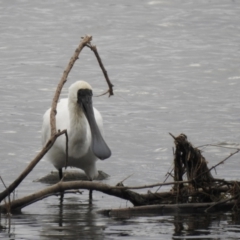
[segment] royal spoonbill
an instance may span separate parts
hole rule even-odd
[[[69,91],[68,98],[64,99],[61,99],[57,106],[56,125],[57,129],[62,130],[67,129],[68,137],[68,162],[67,166],[75,167],[84,170],[89,180],[95,179],[98,175],[96,164],[97,159],[103,160],[111,156],[111,151],[105,142],[101,134],[103,130],[103,124],[101,115],[98,110],[92,106],[92,88],[86,81],[77,81],[70,86]],[[66,139],[65,135],[61,135],[55,142],[51,149],[47,152],[46,157],[54,166],[59,172],[60,180],[62,177],[62,168],[65,167],[66,161]],[[49,138],[51,133],[50,122],[50,109],[48,109],[43,116],[42,137],[42,144],[45,145]]]

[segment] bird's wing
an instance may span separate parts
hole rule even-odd
[[[52,109],[48,109],[43,116],[43,121],[41,133],[42,146],[44,146],[47,142],[50,136],[50,110]]]
[[[57,132],[59,129],[62,130],[67,129],[69,125],[68,105],[68,99],[61,99],[57,106],[56,124]],[[42,138],[42,145],[44,146],[46,144],[50,137],[51,132],[50,119],[50,114],[51,108],[45,112],[45,113],[43,117],[43,121],[41,134]]]

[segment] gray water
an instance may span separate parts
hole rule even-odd
[[[172,150],[173,140],[168,133],[176,135],[184,132],[195,146],[220,143],[229,147],[239,147],[240,137],[240,96],[240,1],[220,0],[207,1],[183,0],[151,0],[89,1],[66,0],[52,1],[18,0],[0,0],[0,134],[0,174],[7,186],[14,180],[34,157],[41,148],[40,135],[42,115],[50,105],[56,87],[67,64],[82,36],[91,34],[114,87],[115,95],[110,98],[106,96],[94,98],[94,104],[103,115],[105,127],[105,138],[113,153],[111,158],[103,162],[98,161],[98,168],[112,176],[105,183],[114,185],[131,175],[125,182],[126,185],[138,185],[155,183],[164,181],[166,173],[171,169],[173,157]],[[51,197],[23,209],[22,213],[10,216],[2,215],[0,221],[0,239],[118,239],[122,237],[129,239],[239,239],[240,224],[238,218],[230,213],[216,215],[150,216],[125,219],[108,218],[97,213],[101,209],[131,206],[128,202],[95,192],[93,206],[88,205],[88,195],[86,191],[81,195],[66,195],[62,204],[58,197]],[[107,90],[104,77],[92,52],[86,47],[72,70],[61,96],[66,98],[68,86],[75,81],[82,79],[87,81],[93,86],[95,97]],[[16,190],[15,199],[45,188],[46,185],[32,181],[44,176],[54,169],[44,158]],[[217,169],[217,178],[239,179],[239,155],[235,155]],[[234,150],[208,147],[203,149],[210,167],[216,164]],[[5,188],[0,183],[0,192]]]

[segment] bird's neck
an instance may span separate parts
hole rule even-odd
[[[69,106],[70,121],[71,129],[75,129],[75,132],[78,128],[82,131],[84,131],[86,128],[87,120],[83,111],[83,109],[78,106],[78,104],[70,102],[68,108]],[[85,134],[82,132],[83,136]]]

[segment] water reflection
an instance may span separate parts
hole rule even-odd
[[[172,236],[186,236],[190,235],[191,236],[198,235],[201,233],[197,230],[203,231],[204,228],[204,233],[205,235],[209,235],[211,233],[209,229],[212,223],[212,216],[207,214],[205,215],[201,215],[183,216],[178,216],[174,217],[174,222],[175,230],[174,228],[175,234]]]
[[[83,239],[104,239],[103,229],[105,228],[105,224],[99,224],[96,217],[97,216],[94,212],[94,207],[88,204],[88,201],[82,203],[79,198],[75,197],[71,197],[63,200],[63,202],[60,198],[59,204],[54,205],[50,205],[46,207],[59,213],[54,215],[49,215],[46,221],[48,224],[43,227],[40,234],[45,239],[51,239],[56,237],[60,237],[64,236],[64,239],[75,239],[76,237],[80,237]]]
[[[200,235],[204,239],[229,239],[230,234],[233,239],[238,239],[238,232],[240,231],[240,227],[238,225],[233,231],[233,226],[239,223],[239,214],[225,214],[221,213],[219,214],[211,214],[197,215],[185,216],[183,215],[179,216],[175,216],[173,222],[175,227],[173,237],[176,239],[185,239],[186,236],[188,240],[189,239],[194,239],[199,238]]]
[[[240,218],[240,214],[201,214],[166,216],[154,216],[123,218],[111,218],[95,213],[98,210],[97,205],[89,205],[87,201],[82,201],[76,196],[64,198],[64,201],[59,200],[54,204],[50,204],[46,207],[49,214],[44,214],[30,215],[25,213],[14,215],[9,218],[3,214],[0,223],[0,236],[4,239],[17,239],[21,238],[26,239],[31,239],[31,236],[35,236],[34,239],[99,239],[113,239],[124,236],[128,236],[134,239],[140,237],[145,237],[149,239],[210,239],[229,239],[229,235],[233,239],[238,239]]]

